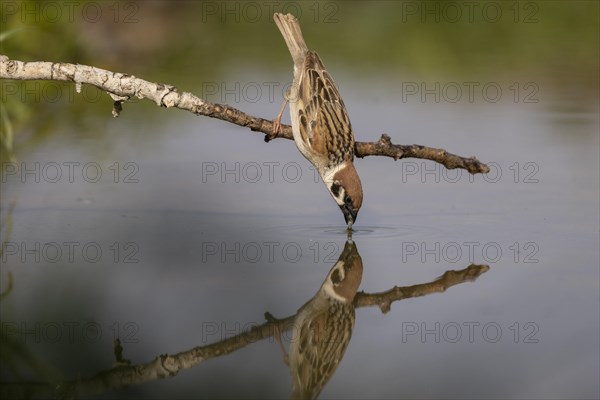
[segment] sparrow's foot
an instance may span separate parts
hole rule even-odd
[[[273,128],[271,133],[269,133],[265,134],[264,141],[267,143],[276,138],[278,135],[280,131],[281,127],[280,121],[276,120],[273,124]]]
[[[287,104],[288,100],[284,99],[282,106],[273,124],[273,128],[271,133],[267,134],[266,134],[264,139],[267,143],[271,140],[276,138],[280,132],[281,130],[281,120],[285,107]]]

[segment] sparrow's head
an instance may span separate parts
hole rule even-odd
[[[329,183],[328,188],[344,215],[344,217],[349,229],[351,229],[353,224],[356,220],[358,212],[362,204],[363,196],[361,182],[356,170],[351,162],[346,162],[333,176],[333,180]]]
[[[350,239],[346,241],[345,246],[337,262],[331,270],[322,286],[330,297],[336,298],[337,300],[348,303],[353,301],[361,282],[363,270],[363,266],[362,259],[353,241]]]

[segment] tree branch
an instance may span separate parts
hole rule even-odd
[[[158,106],[169,108],[173,107],[200,115],[219,119],[269,135],[273,129],[273,121],[249,115],[226,104],[211,103],[187,92],[179,93],[175,87],[171,85],[149,82],[134,76],[79,64],[44,62],[26,62],[10,59],[4,55],[0,55],[0,78],[18,80],[46,80],[74,82],[79,93],[82,84],[90,84],[108,93],[114,101],[112,115],[117,118],[122,110],[122,103],[134,97],[141,99],[145,98],[154,101]],[[416,158],[427,159],[440,163],[449,169],[460,168],[465,169],[472,174],[489,172],[489,167],[474,157],[467,158],[449,153],[444,150],[417,145],[392,145],[389,135],[383,134],[377,142],[355,142],[355,156],[362,158],[368,156],[387,156],[396,160],[404,158]],[[293,140],[291,125],[282,125],[278,137]]]
[[[474,281],[482,274],[489,270],[489,265],[482,265],[472,264],[464,269],[459,271],[451,270],[446,271],[444,274],[432,282],[428,283],[402,287],[394,286],[393,288],[383,292],[368,294],[362,291],[357,293],[355,300],[356,307],[378,306],[384,314],[390,311],[393,302],[409,298],[419,297],[440,292],[444,292],[449,288],[455,285],[466,282]]]

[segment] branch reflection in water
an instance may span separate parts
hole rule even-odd
[[[283,359],[289,367],[292,377],[292,398],[316,398],[331,378],[339,365],[351,339],[355,321],[355,308],[378,306],[384,314],[389,311],[392,303],[405,299],[446,291],[449,287],[476,279],[488,270],[490,266],[473,264],[462,270],[456,271],[449,270],[432,282],[402,287],[395,286],[386,291],[375,293],[357,292],[361,282],[363,271],[363,264],[355,242],[349,237],[338,260],[331,269],[316,294],[293,315],[279,319],[266,312],[266,322],[232,337],[172,355],[160,355],[150,362],[134,365],[123,358],[123,349],[117,339],[113,350],[116,361],[112,368],[100,372],[91,378],[60,382],[3,383],[0,388],[1,398],[32,397],[80,397],[104,392],[159,379],[176,376],[181,370],[191,368],[209,359],[227,355],[254,343],[274,336],[283,350],[282,332],[287,332],[290,339],[289,352]]]

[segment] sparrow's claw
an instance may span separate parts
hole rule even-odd
[[[277,118],[273,123],[273,127],[271,132],[270,133],[266,133],[264,139],[267,143],[272,140],[276,138],[279,134],[281,130],[281,124],[280,122],[281,118],[281,114],[279,114]]]
[[[278,136],[280,129],[280,125],[276,124],[274,124],[272,132],[270,133],[265,134],[264,141],[267,143],[274,139]]]

